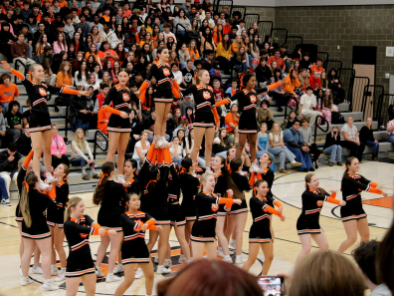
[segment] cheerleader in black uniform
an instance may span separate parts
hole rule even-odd
[[[229,238],[233,234],[233,238],[235,238],[236,243],[236,258],[235,263],[238,264],[244,263],[246,260],[242,257],[243,231],[244,231],[247,218],[248,209],[245,198],[245,193],[250,191],[251,187],[246,176],[241,175],[242,171],[242,159],[237,157],[230,162],[231,176],[232,179],[236,185],[237,189],[234,192],[234,196],[239,196],[242,201],[241,205],[234,205],[228,213],[228,223],[226,231],[226,237]],[[233,233],[235,231],[235,237]]]
[[[61,271],[55,280],[57,282],[65,280],[65,275],[67,263],[66,256],[63,246],[64,236],[63,225],[64,227],[64,211],[69,199],[68,197],[69,193],[69,187],[67,181],[67,177],[69,173],[69,169],[67,165],[63,164],[59,164],[54,171],[55,183],[52,189],[48,194],[54,201],[57,206],[47,209],[47,223],[52,235],[52,260],[51,275],[58,275],[58,270],[56,262],[56,250],[59,256],[61,265]]]
[[[140,191],[137,174],[136,169],[137,171],[137,162],[133,159],[128,159],[125,161],[124,168],[124,175],[125,181],[123,184],[125,188],[126,192],[130,193],[133,192],[139,193]]]
[[[104,102],[103,107],[107,112],[111,113],[107,128],[109,135],[109,147],[106,159],[107,162],[113,162],[115,154],[117,150],[117,164],[119,176],[118,181],[122,183],[124,182],[123,169],[125,159],[124,159],[127,146],[130,138],[131,128],[129,116],[131,109],[131,102],[133,96],[135,96],[126,85],[130,79],[126,71],[121,71],[117,76],[119,83],[111,88]],[[112,101],[112,108],[110,105]]]
[[[267,275],[274,258],[273,243],[273,235],[271,231],[271,215],[274,214],[280,217],[281,221],[285,221],[285,216],[282,215],[283,206],[280,202],[273,199],[272,194],[268,194],[270,190],[268,186],[268,182],[264,180],[258,180],[255,186],[254,194],[251,198],[249,203],[253,220],[253,223],[250,229],[249,236],[249,256],[242,268],[246,271],[249,271],[251,267],[255,262],[257,258],[260,246],[265,256],[263,267],[262,275]],[[278,206],[278,210],[274,208]]]
[[[151,262],[149,251],[145,242],[145,233],[147,229],[162,231],[162,226],[155,226],[155,219],[147,213],[139,211],[141,204],[138,193],[128,193],[126,200],[127,211],[120,216],[122,226],[124,234],[124,238],[122,244],[122,263],[124,267],[124,280],[115,291],[114,296],[122,296],[132,284],[135,278],[135,263],[142,269],[146,280],[145,281],[146,295],[152,295],[154,280],[154,270],[152,260]]]
[[[76,296],[81,282],[82,280],[84,286],[85,292],[87,296],[95,296],[96,282],[95,266],[93,261],[89,243],[89,235],[98,235],[103,236],[105,235],[116,236],[116,230],[109,230],[102,227],[97,223],[93,221],[90,216],[84,215],[85,207],[84,201],[79,197],[72,197],[69,202],[67,212],[65,219],[64,228],[65,235],[69,246],[69,255],[67,259],[66,284],[67,296]]]
[[[357,232],[360,234],[361,240],[365,242],[369,241],[369,230],[367,216],[362,206],[361,191],[364,191],[372,193],[381,194],[385,197],[388,197],[387,193],[382,191],[382,186],[365,178],[357,173],[360,168],[359,160],[355,157],[349,157],[346,161],[346,169],[343,176],[341,184],[342,197],[346,204],[347,205],[341,208],[341,218],[346,232],[347,238],[340,246],[338,250],[339,254],[344,252],[357,241]]]
[[[196,208],[194,198],[198,192],[198,189],[200,185],[198,178],[193,175],[193,163],[191,158],[184,158],[181,163],[180,177],[182,194],[183,197],[182,200],[181,208],[186,220],[185,235],[186,240],[190,247],[191,252],[190,237],[192,228],[196,218]],[[185,255],[181,255],[181,257]]]
[[[268,187],[271,191],[275,175],[275,174],[270,168],[271,164],[272,166],[273,159],[271,155],[267,153],[265,153],[260,157],[259,161],[260,167],[259,165],[259,169],[256,173],[254,171],[250,173],[249,184],[252,186],[254,186],[258,180],[264,180],[268,183]]]
[[[183,95],[193,94],[194,101],[196,106],[195,119],[193,124],[194,132],[194,145],[189,157],[194,161],[198,161],[198,154],[204,135],[205,137],[205,159],[208,172],[212,172],[210,169],[212,150],[212,145],[215,134],[215,130],[218,131],[220,126],[220,119],[217,112],[215,102],[215,94],[211,86],[209,86],[210,76],[208,70],[200,70],[197,75],[196,84],[191,86],[182,92]],[[222,101],[227,104],[231,101],[225,100]]]
[[[24,249],[21,265],[23,276],[21,280],[21,285],[24,286],[34,282],[28,277],[28,274],[31,257],[37,243],[42,255],[42,268],[45,280],[44,283],[43,288],[47,290],[56,290],[59,288],[53,284],[51,280],[51,236],[44,213],[49,207],[55,207],[55,204],[49,196],[38,191],[39,180],[34,172],[30,171],[26,176],[23,184],[20,202],[20,210],[23,216],[22,227],[22,233]]]
[[[110,253],[108,260],[108,273],[106,277],[106,282],[112,282],[122,280],[113,274],[116,262],[123,236],[122,229],[120,222],[120,215],[122,214],[125,207],[126,192],[122,184],[120,184],[114,181],[115,169],[114,163],[110,162],[105,162],[102,166],[102,175],[93,196],[93,203],[101,206],[98,215],[98,223],[103,227],[110,230],[111,229],[116,231],[116,235],[111,237],[105,236],[101,236],[101,241],[97,253],[97,259],[96,263],[97,269],[97,274],[100,278],[104,276],[100,267],[109,244],[111,243]]]
[[[54,87],[41,82],[45,75],[43,68],[40,64],[32,64],[30,76],[31,81],[27,80],[23,74],[11,68],[11,67],[7,62],[3,61],[2,62],[4,69],[10,72],[21,80],[26,89],[31,106],[32,105],[29,129],[31,136],[34,153],[33,164],[33,170],[39,179],[40,175],[40,159],[43,152],[44,154],[44,162],[47,174],[47,181],[50,183],[52,179],[51,174],[52,159],[51,158],[52,130],[50,116],[47,105],[48,97],[48,92],[53,94],[58,93],[84,96],[88,94],[86,91],[77,91],[66,87],[62,88]],[[40,190],[44,190],[46,186],[40,179]]]
[[[327,201],[341,206],[345,206],[346,202],[335,199],[336,195],[336,191],[331,189],[331,196],[323,189],[319,187],[319,180],[317,176],[311,173],[305,176],[306,189],[302,195],[302,211],[297,221],[297,225],[296,225],[300,241],[302,245],[302,250],[298,256],[296,262],[297,265],[305,255],[306,256],[310,252],[311,248],[312,239],[315,241],[321,250],[328,250],[329,246],[326,238],[320,226],[319,222],[320,214],[324,201]]]
[[[243,79],[243,83],[246,87],[242,90],[237,92],[235,95],[230,98],[231,101],[238,100],[238,104],[241,115],[239,121],[238,134],[239,132],[239,142],[236,153],[236,157],[241,157],[247,138],[248,138],[250,146],[250,151],[253,170],[257,171],[256,147],[257,133],[258,131],[256,119],[256,109],[257,95],[271,90],[280,86],[280,81],[263,88],[255,90],[256,82],[256,78],[254,74],[246,74]],[[215,106],[223,105],[219,101]]]
[[[147,89],[153,76],[157,79],[157,88],[154,97],[156,117],[154,128],[154,133],[157,138],[160,139],[157,144],[158,148],[168,148],[170,147],[165,138],[167,115],[169,113],[174,96],[178,100],[180,97],[179,91],[179,86],[174,79],[170,66],[167,62],[169,58],[169,52],[167,48],[163,47],[159,47],[157,50],[158,62],[153,62],[148,75],[138,91],[140,101],[146,106],[146,98],[145,94]]]
[[[236,204],[241,205],[242,201],[239,199],[232,199],[233,192],[230,188],[227,192],[228,198],[222,198],[214,194],[213,191],[215,187],[215,175],[206,172],[202,177],[201,181],[202,185],[202,191],[196,195],[195,200],[197,211],[197,217],[192,229],[191,240],[194,260],[203,259],[204,248],[206,249],[208,260],[216,260],[217,256],[216,233],[215,231],[216,225],[217,212],[219,208],[219,204],[225,204],[226,208],[231,208],[232,204]]]

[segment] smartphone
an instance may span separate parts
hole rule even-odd
[[[283,277],[273,276],[261,276],[263,277],[258,277],[258,283],[260,286],[263,292],[262,296],[279,296],[284,295],[284,279]]]

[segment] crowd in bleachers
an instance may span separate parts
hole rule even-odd
[[[314,126],[326,122],[330,124],[345,123],[338,111],[338,104],[345,100],[345,91],[335,69],[325,70],[321,58],[312,63],[309,53],[296,46],[293,52],[288,52],[286,43],[279,45],[271,41],[271,36],[262,36],[257,23],[246,26],[242,14],[236,10],[230,15],[229,7],[223,5],[218,12],[209,0],[203,2],[187,0],[181,5],[174,5],[173,1],[162,0],[157,4],[141,0],[132,3],[110,0],[100,1],[52,0],[36,1],[4,0],[0,8],[0,53],[10,62],[20,61],[18,69],[27,73],[31,64],[40,63],[45,71],[44,82],[50,85],[88,91],[88,96],[59,95],[56,99],[56,106],[70,106],[71,129],[76,132],[75,140],[71,144],[71,157],[62,137],[57,133],[57,127],[53,126],[52,160],[54,165],[62,163],[80,166],[85,180],[91,178],[85,169],[91,165],[93,177],[98,175],[94,172],[95,161],[83,133],[90,129],[98,129],[107,135],[107,126],[110,114],[101,108],[110,88],[118,83],[117,74],[123,67],[129,75],[128,87],[134,92],[138,91],[157,56],[157,47],[164,46],[170,50],[169,62],[175,79],[183,89],[195,83],[198,70],[205,69],[209,71],[211,82],[217,101],[232,97],[238,90],[243,88],[242,77],[247,73],[255,73],[259,88],[282,80],[281,86],[258,96],[256,120],[260,130],[258,134],[257,149],[261,154],[267,150],[271,155],[279,158],[279,171],[286,174],[286,160],[301,171],[311,171],[318,168],[318,158],[322,152],[330,155],[329,165],[342,164],[342,147],[348,148],[351,155],[356,156],[361,160],[365,146],[373,147],[373,160],[378,160],[379,145],[373,136],[371,120],[358,132],[350,117],[340,131],[334,128],[328,134],[322,151],[317,147],[313,138]],[[0,136],[3,148],[15,146],[18,154],[27,155],[31,142],[28,130],[30,110],[23,111],[18,99],[19,91],[8,74],[3,74],[0,89]],[[166,139],[172,142],[171,155],[177,163],[190,154],[194,144],[193,126],[195,107],[192,96],[188,95],[173,103],[167,117]],[[144,159],[153,138],[153,128],[156,117],[154,104],[150,104],[151,99],[142,102],[134,95],[131,99],[133,109],[130,113],[131,138],[125,155],[136,160],[138,165]],[[229,107],[222,106],[218,108],[221,121],[212,145],[214,154],[224,156],[237,146],[239,113],[236,100]],[[291,111],[284,123],[275,121],[273,102],[280,113],[284,106],[289,106]],[[153,76],[145,96],[152,98],[156,92],[157,81]],[[250,166],[250,148],[247,144],[242,155],[245,166]],[[388,125],[388,140],[394,144],[394,124],[392,120]],[[207,166],[204,159],[205,143],[200,148],[199,163],[201,167]],[[271,167],[275,171],[275,161]]]

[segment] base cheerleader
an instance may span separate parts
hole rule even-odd
[[[259,160],[259,168],[256,172],[254,171],[250,173],[249,184],[252,186],[254,186],[258,180],[265,180],[268,184],[268,188],[272,191],[272,187],[275,176],[275,173],[271,170],[270,166],[272,165],[273,158],[270,154],[266,153],[262,154]]]
[[[241,205],[242,201],[239,199],[232,199],[233,194],[231,190],[228,190],[227,194],[230,198],[222,198],[212,194],[215,186],[215,175],[206,172],[202,177],[201,181],[202,187],[202,191],[196,195],[195,200],[197,211],[197,217],[192,229],[191,240],[193,255],[194,260],[202,259],[204,254],[204,248],[206,249],[208,260],[216,260],[217,256],[217,252],[216,235],[215,231],[217,214],[216,213],[219,208],[219,204],[225,204],[227,208],[231,208],[232,204],[236,204]]]
[[[135,264],[138,264],[139,268],[141,268],[145,277],[145,283],[146,295],[152,295],[154,280],[154,269],[147,246],[145,242],[145,233],[147,229],[161,231],[163,227],[155,225],[155,219],[147,213],[139,211],[141,204],[138,193],[129,193],[126,198],[126,203],[127,211],[121,214],[120,218],[124,235],[122,246],[122,262],[124,273],[124,280],[115,291],[114,296],[122,296],[134,281],[135,275]]]
[[[124,202],[126,198],[126,192],[123,185],[114,181],[115,169],[114,163],[110,162],[105,162],[102,166],[102,175],[93,196],[93,203],[101,206],[98,215],[98,223],[106,229],[116,231],[116,235],[109,237],[101,234],[101,241],[97,253],[97,259],[96,263],[98,276],[103,277],[104,275],[101,270],[100,266],[104,258],[107,248],[111,242],[111,246],[108,261],[108,273],[106,277],[106,282],[112,282],[121,280],[120,278],[114,275],[114,269],[116,264],[116,260],[119,252],[123,236],[122,229],[119,218],[124,209]]]
[[[363,209],[361,197],[361,191],[364,191],[377,194],[383,194],[384,198],[389,195],[381,190],[382,186],[375,182],[370,181],[357,173],[360,168],[359,160],[355,157],[349,157],[346,161],[346,169],[343,176],[341,184],[342,197],[346,204],[347,205],[341,208],[341,217],[346,233],[347,238],[340,246],[338,250],[339,254],[344,252],[357,241],[357,233],[359,233],[361,237],[361,241],[365,242],[369,240],[369,228],[367,219],[367,215]]]
[[[129,193],[134,192],[139,193],[140,191],[137,174],[137,164],[136,160],[132,159],[128,159],[125,161],[124,168],[124,177],[125,181],[123,184],[125,188],[125,190]]]
[[[336,191],[331,189],[331,196],[323,189],[319,187],[319,178],[314,174],[310,173],[305,176],[305,181],[306,189],[302,195],[302,211],[297,221],[297,225],[296,225],[300,241],[302,245],[302,250],[295,261],[297,265],[303,257],[310,253],[312,240],[313,239],[321,250],[328,250],[329,246],[326,238],[320,226],[319,222],[320,214],[324,201],[327,201],[341,206],[345,206],[346,202],[335,199],[336,195]]]
[[[249,256],[242,268],[248,272],[257,259],[260,246],[265,258],[263,266],[262,275],[267,275],[271,266],[274,257],[273,244],[273,236],[271,230],[271,215],[274,214],[280,217],[281,221],[285,221],[285,216],[282,215],[282,204],[278,201],[274,201],[271,194],[269,192],[268,182],[264,180],[259,180],[254,187],[254,191],[255,195],[250,198],[250,208],[253,220],[253,223],[250,229],[249,236]],[[278,207],[278,210],[274,207]]]
[[[102,227],[87,215],[84,215],[85,207],[84,201],[79,197],[73,197],[69,200],[67,212],[65,217],[64,230],[69,248],[69,254],[67,259],[66,284],[67,296],[76,296],[81,282],[82,280],[85,292],[87,296],[95,296],[96,282],[95,266],[92,257],[89,241],[89,235],[98,235],[103,236],[105,235],[116,236],[116,230],[108,230]]]

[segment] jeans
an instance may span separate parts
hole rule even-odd
[[[151,143],[153,139],[153,135],[149,134],[148,137],[148,141]],[[165,135],[166,142],[167,141],[171,140],[170,139],[170,135],[166,134]]]
[[[379,143],[377,143],[373,141],[367,140],[365,144],[366,144],[366,146],[372,147],[372,154],[374,155],[378,155],[379,151]]]
[[[73,167],[74,166],[80,166],[83,170],[87,164],[87,161],[82,157],[76,157],[78,158],[74,158],[70,160],[70,161]],[[94,168],[94,163],[93,163],[89,165],[92,166],[90,167]],[[90,159],[89,155],[87,158]]]
[[[246,64],[247,68],[250,68],[251,62],[253,59],[252,55],[248,54],[247,55]]]
[[[14,182],[18,182],[17,181],[18,172],[11,172],[3,171],[1,172],[0,173],[0,177],[4,182],[5,188],[8,195],[9,196],[10,196],[9,189],[11,182],[12,179]],[[1,189],[1,192],[3,192],[3,189]]]
[[[215,154],[215,158],[217,156],[220,156],[224,158],[225,160],[227,157],[227,151],[221,151],[223,152],[219,152]]]
[[[1,176],[0,178],[0,200],[3,199],[9,199],[9,195],[7,189],[5,181]]]
[[[342,162],[342,147],[339,145],[334,144],[324,149],[323,152],[326,154],[330,154],[330,161],[331,163],[335,163],[335,159],[338,162]]]
[[[186,68],[187,63],[185,62],[179,62],[179,63],[180,70],[184,70],[182,69]]]
[[[273,172],[275,172],[275,157],[272,153],[268,152],[273,158],[273,161],[270,167]],[[264,150],[259,150],[261,151],[257,151],[256,156],[258,160],[259,160],[262,155],[267,151]]]
[[[394,134],[390,135],[388,135],[386,136],[387,140],[388,141],[394,145]]]
[[[275,155],[275,156],[279,155],[280,162],[279,167],[280,171],[281,170],[285,168],[285,161],[286,157],[285,148],[279,146],[277,147],[272,147],[268,149],[269,153]]]
[[[312,168],[312,163],[311,158],[309,153],[303,151],[299,148],[288,146],[288,149],[296,156],[295,160],[302,163],[298,170],[302,172],[305,168],[306,169],[308,170]]]
[[[246,63],[242,63],[242,64],[232,66],[235,68],[233,69],[235,69],[239,72],[246,72]]]
[[[178,164],[178,166],[180,166],[182,161],[182,159],[180,158],[173,158],[172,160]]]
[[[28,58],[31,59],[32,59],[33,51],[33,47],[30,45],[28,45]]]
[[[139,158],[131,158],[134,159],[137,163],[137,171],[141,170],[140,169],[140,163],[141,159]]]

